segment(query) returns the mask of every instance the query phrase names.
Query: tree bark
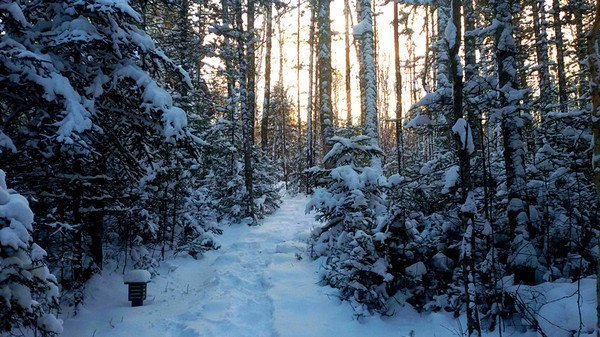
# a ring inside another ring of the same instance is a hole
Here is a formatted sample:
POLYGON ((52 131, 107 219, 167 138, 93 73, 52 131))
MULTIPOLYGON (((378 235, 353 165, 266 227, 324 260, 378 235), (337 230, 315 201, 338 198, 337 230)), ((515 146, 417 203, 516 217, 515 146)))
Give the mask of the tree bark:
POLYGON ((244 153, 246 189, 248 193, 248 211, 250 216, 254 219, 254 203, 253 180, 253 172, 252 153, 254 145, 254 129, 256 106, 255 93, 256 83, 255 41, 254 23, 255 19, 255 0, 248 0, 247 7, 248 5, 247 14, 248 19, 247 36, 247 84, 247 98, 248 112, 247 117, 244 123, 246 126, 246 136, 244 149, 244 153))
MULTIPOLYGON (((596 187, 597 195, 597 201, 600 202, 600 0, 596 0, 595 18, 590 32, 588 38, 588 59, 590 70, 590 89, 592 100, 592 129, 594 138, 592 163, 593 173, 593 180, 596 187)), ((597 267, 597 324, 596 330, 597 336, 600 336, 600 268, 597 267)))
POLYGON ((301 63, 300 54, 300 45, 301 41, 300 37, 301 29, 300 30, 301 24, 301 0, 298 0, 297 5, 297 49, 297 75, 297 86, 296 84, 297 92, 297 121, 298 141, 299 145, 301 143, 302 135, 301 110, 300 89, 300 71, 302 67, 301 63))
POLYGON ((273 31, 272 26, 272 3, 270 0, 266 0, 266 39, 265 72, 264 102, 261 123, 261 146, 264 152, 266 153, 268 145, 268 133, 269 123, 268 121, 270 113, 271 97, 271 63, 272 41, 272 35, 273 31))
POLYGON ((554 29, 555 35, 556 53, 557 63, 558 83, 559 99, 560 107, 562 112, 568 112, 568 107, 567 83, 565 69, 564 45, 562 29, 562 23, 560 15, 561 11, 560 0, 553 0, 552 5, 553 9, 554 29))
POLYGON ((374 146, 379 146, 377 107, 377 98, 376 67, 374 47, 373 19, 370 0, 359 0, 359 22, 360 30, 358 35, 360 36, 360 62, 363 69, 363 76, 362 80, 364 88, 362 93, 364 102, 364 126, 365 134, 371 138, 371 144, 374 146))
POLYGON ((549 63, 547 39, 547 34, 545 4, 545 0, 536 0, 533 4, 533 14, 534 30, 536 37, 536 52, 538 67, 538 76, 539 80, 540 94, 538 102, 540 107, 541 120, 543 121, 545 116, 551 111, 550 106, 552 102, 551 91, 551 84, 549 68, 549 63))
MULTIPOLYGON (((452 105, 453 111, 452 118, 449 120, 450 124, 450 129, 460 119, 464 118, 463 89, 463 75, 460 66, 460 58, 459 53, 460 47, 460 43, 462 39, 461 10, 461 0, 452 0, 451 7, 451 19, 448 23, 453 25, 455 32, 454 41, 449 41, 448 45, 450 73, 452 84, 452 105)), ((456 132, 454 135, 460 170, 460 176, 462 189, 462 201, 466 200, 467 195, 471 188, 470 173, 469 154, 467 144, 469 130, 467 127, 465 139, 465 144, 462 144, 461 136, 456 132)))
POLYGON ((580 109, 585 109, 588 103, 586 98, 589 93, 587 83, 589 83, 588 75, 589 75, 586 65, 587 53, 587 44, 584 25, 585 23, 584 18, 588 1, 582 0, 575 0, 575 29, 577 42, 576 45, 577 61, 579 67, 578 82, 577 87, 578 105, 580 109))
MULTIPOLYGON (((228 32, 225 36, 223 44, 225 59, 225 67, 227 86, 226 112, 228 116, 230 124, 230 140, 231 144, 235 144, 235 135, 236 131, 235 122, 235 112, 236 110, 234 106, 235 96, 235 79, 234 63, 232 59, 234 56, 234 52, 228 32)), ((224 26, 231 26, 231 20, 229 10, 230 0, 221 0, 222 8, 222 21, 224 26)), ((230 162, 230 173, 233 177, 235 173, 235 164, 236 158, 235 151, 231 151, 230 162)))
POLYGON ((502 110, 501 125, 503 140, 505 169, 506 173, 506 184, 508 196, 508 204, 507 217, 512 236, 517 226, 518 215, 526 211, 524 192, 526 186, 525 175, 525 150, 522 138, 522 129, 524 121, 519 112, 518 88, 516 78, 516 48, 512 39, 506 37, 512 36, 512 11, 508 0, 494 0, 493 5, 495 13, 495 19, 499 24, 495 34, 495 49, 498 72, 499 105, 502 110))
POLYGON ((349 0, 344 0, 344 7, 345 29, 344 35, 345 45, 345 81, 346 103, 347 114, 346 121, 346 126, 348 127, 352 126, 352 106, 351 83, 351 75, 350 52, 350 33, 349 35, 350 26, 349 22, 350 10, 349 0))
POLYGON ((323 150, 323 155, 327 154, 331 148, 330 140, 333 136, 331 90, 332 92, 332 78, 331 55, 331 31, 330 8, 330 0, 318 0, 318 48, 317 57, 319 76, 319 107, 321 130, 321 142, 323 150))
MULTIPOLYGON (((450 16, 449 10, 450 6, 450 0, 441 0, 438 2, 437 17, 437 22, 438 40, 436 44, 436 86, 437 90, 441 90, 441 96, 439 104, 443 107, 445 107, 444 112, 446 115, 451 98, 449 92, 451 92, 451 77, 449 73, 448 47, 444 40, 444 35, 450 16)), ((411 96, 413 93, 411 89, 411 96)))
POLYGON ((465 85, 464 96, 464 103, 466 118, 471 128, 475 150, 482 148, 483 141, 480 130, 480 114, 476 106, 471 102, 471 98, 477 94, 475 91, 477 87, 471 85, 476 79, 479 73, 476 56, 477 52, 476 36, 472 32, 476 30, 475 21, 477 14, 475 13, 473 0, 463 0, 464 21, 466 34, 464 38, 465 63, 464 72, 465 85))
MULTIPOLYGON (((471 186, 470 169, 470 156, 468 140, 471 135, 469 125, 465 123, 464 144, 461 134, 454 131, 454 125, 464 117, 463 75, 460 65, 460 58, 459 51, 462 38, 461 9, 461 0, 451 0, 451 19, 448 24, 445 34, 447 38, 449 58, 450 73, 452 84, 452 106, 453 112, 450 121, 453 130, 459 166, 461 189, 461 204, 466 203, 471 186), (454 36, 450 35, 454 31, 454 36), (447 29, 451 27, 455 29, 447 29)), ((467 320, 467 327, 469 336, 475 335, 480 337, 481 333, 475 288, 476 281, 474 264, 475 238, 475 229, 474 214, 461 211, 464 234, 464 249, 469 253, 463 253, 463 277, 465 296, 467 320)))
POLYGON ((396 140, 396 148, 397 156, 398 174, 402 174, 404 149, 403 148, 403 132, 402 121, 403 117, 402 96, 402 77, 400 59, 399 34, 398 1, 393 1, 393 8, 394 12, 393 19, 394 47, 395 86, 395 95, 396 101, 395 110, 396 124, 395 122, 396 140))
MULTIPOLYGON (((310 16, 311 14, 309 33, 309 48, 310 52, 309 61, 309 88, 307 104, 308 104, 307 111, 307 169, 310 169, 314 165, 313 152, 313 99, 313 95, 314 51, 314 43, 316 12, 316 0, 310 0, 310 16)), ((306 193, 309 194, 311 190, 311 178, 309 173, 306 173, 306 193)))
POLYGON ((243 147, 244 157, 244 177, 246 192, 246 216, 254 219, 253 173, 252 168, 253 131, 255 104, 254 105, 255 68, 253 38, 254 24, 254 0, 248 0, 248 22, 246 34, 244 34, 243 19, 243 13, 241 0, 236 0, 236 23, 239 35, 237 43, 237 48, 239 63, 238 79, 239 91, 239 101, 241 106, 242 128, 243 147))

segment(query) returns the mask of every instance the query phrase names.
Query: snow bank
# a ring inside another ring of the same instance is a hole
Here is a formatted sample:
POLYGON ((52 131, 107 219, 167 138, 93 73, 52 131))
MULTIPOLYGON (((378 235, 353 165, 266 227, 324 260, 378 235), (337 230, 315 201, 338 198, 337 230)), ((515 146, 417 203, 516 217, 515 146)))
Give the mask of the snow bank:
POLYGON ((528 309, 534 316, 546 336, 559 337, 569 337, 573 336, 588 337, 594 337, 596 322, 596 303, 595 299, 596 283, 595 278, 590 277, 574 282, 548 282, 535 286, 527 286, 515 285, 508 287, 507 291, 513 296, 524 302, 528 309))

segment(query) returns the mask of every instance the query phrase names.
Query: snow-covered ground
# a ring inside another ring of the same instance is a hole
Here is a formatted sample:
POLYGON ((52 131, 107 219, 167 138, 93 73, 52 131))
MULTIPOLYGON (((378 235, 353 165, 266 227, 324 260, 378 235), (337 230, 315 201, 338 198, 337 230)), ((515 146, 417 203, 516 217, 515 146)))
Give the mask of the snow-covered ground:
MULTIPOLYGON (((77 316, 64 320, 64 336, 75 337, 131 336, 148 337, 246 336, 250 337, 273 336, 298 336, 315 337, 346 336, 442 337, 459 336, 466 325, 445 313, 419 314, 408 307, 400 308, 400 313, 390 318, 371 317, 357 322, 349 304, 338 300, 335 289, 318 285, 319 261, 310 261, 304 253, 309 232, 316 224, 312 216, 304 213, 306 197, 285 197, 281 208, 264 220, 261 226, 251 227, 236 224, 226 229, 219 240, 222 246, 219 250, 206 253, 199 261, 184 256, 162 264, 159 275, 148 286, 148 299, 142 307, 132 308, 127 300, 127 290, 121 274, 106 273, 93 279, 87 289, 87 303, 77 316)), ((518 334, 506 332, 502 336, 536 336, 532 333, 518 334)), ((498 336, 497 332, 488 336, 498 336)))

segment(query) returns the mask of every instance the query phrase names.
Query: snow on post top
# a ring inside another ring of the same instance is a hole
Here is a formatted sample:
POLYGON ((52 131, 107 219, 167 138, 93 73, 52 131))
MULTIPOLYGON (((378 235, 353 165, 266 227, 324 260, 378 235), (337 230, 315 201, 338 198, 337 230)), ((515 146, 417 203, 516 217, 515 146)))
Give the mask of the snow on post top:
POLYGON ((125 284, 132 283, 146 283, 150 282, 151 278, 151 274, 146 270, 137 269, 139 270, 134 270, 130 271, 124 275, 124 282, 125 284))

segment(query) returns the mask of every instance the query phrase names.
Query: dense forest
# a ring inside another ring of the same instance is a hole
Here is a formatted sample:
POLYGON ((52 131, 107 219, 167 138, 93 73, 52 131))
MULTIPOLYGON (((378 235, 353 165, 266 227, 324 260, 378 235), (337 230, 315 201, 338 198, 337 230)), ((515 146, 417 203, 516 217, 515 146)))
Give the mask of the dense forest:
MULTIPOLYGON (((532 310, 534 299, 520 297, 514 288, 558 281, 575 283, 598 274, 600 217, 600 4, 589 0, 343 0, 245 0, 0 0, 0 303, 0 336, 53 336, 62 333, 60 317, 75 315, 86 302, 85 286, 98 273, 144 269, 155 275, 161 262, 187 254, 196 259, 220 247, 219 238, 230 224, 257 226, 280 206, 282 195, 308 194, 307 212, 313 211, 319 224, 309 237, 307 256, 322 261, 321 284, 336 288, 357 317, 394 315, 394 303, 408 304, 420 312, 446 312, 466 317, 465 335, 478 336, 518 322, 542 336, 552 337, 532 310)), ((571 336, 595 336, 597 325, 586 326, 582 323, 571 336)))

